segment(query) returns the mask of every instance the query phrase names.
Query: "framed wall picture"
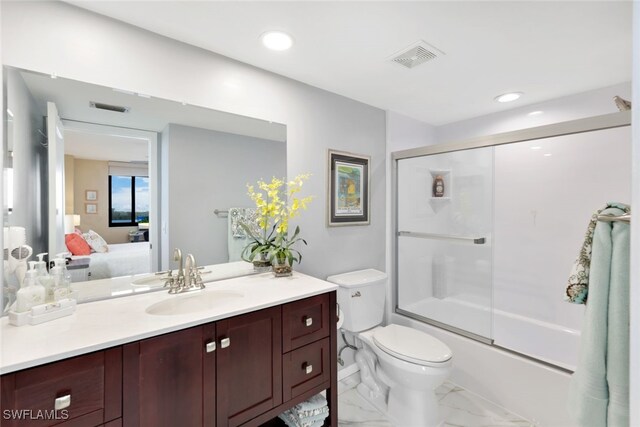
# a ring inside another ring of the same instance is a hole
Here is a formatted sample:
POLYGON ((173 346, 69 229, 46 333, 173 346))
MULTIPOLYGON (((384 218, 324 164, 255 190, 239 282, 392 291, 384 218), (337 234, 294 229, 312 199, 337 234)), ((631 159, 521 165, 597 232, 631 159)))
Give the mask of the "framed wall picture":
POLYGON ((370 185, 369 172, 370 156, 360 155, 351 153, 329 150, 328 159, 328 226, 366 225, 370 223, 369 211, 370 195, 370 185))
POLYGON ((98 198, 98 194, 97 190, 86 190, 85 193, 85 197, 87 201, 96 201, 98 198))
POLYGON ((88 214, 97 214, 97 204, 95 203, 85 203, 85 213, 88 214))

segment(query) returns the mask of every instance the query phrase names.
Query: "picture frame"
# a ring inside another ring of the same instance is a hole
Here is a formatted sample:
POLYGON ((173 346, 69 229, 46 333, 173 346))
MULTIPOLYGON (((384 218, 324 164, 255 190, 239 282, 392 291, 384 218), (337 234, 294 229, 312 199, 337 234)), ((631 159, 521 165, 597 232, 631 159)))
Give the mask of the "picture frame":
POLYGON ((96 201, 98 198, 98 191, 96 190, 86 190, 85 193, 85 199, 88 201, 96 201))
POLYGON ((85 203, 85 213, 88 214, 97 214, 97 206, 99 206, 95 203, 85 203))
POLYGON ((327 226, 331 226, 370 225, 370 156, 339 151, 329 149, 328 153, 327 208, 327 226))

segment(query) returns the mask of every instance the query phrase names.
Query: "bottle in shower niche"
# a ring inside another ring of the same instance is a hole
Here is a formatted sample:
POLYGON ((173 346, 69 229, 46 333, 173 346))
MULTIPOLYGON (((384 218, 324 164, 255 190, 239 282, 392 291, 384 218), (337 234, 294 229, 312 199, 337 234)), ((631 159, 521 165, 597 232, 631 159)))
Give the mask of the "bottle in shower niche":
POLYGON ((445 183, 443 178, 442 175, 436 175, 434 179, 433 178, 432 195, 434 197, 442 197, 444 196, 445 188, 445 183))

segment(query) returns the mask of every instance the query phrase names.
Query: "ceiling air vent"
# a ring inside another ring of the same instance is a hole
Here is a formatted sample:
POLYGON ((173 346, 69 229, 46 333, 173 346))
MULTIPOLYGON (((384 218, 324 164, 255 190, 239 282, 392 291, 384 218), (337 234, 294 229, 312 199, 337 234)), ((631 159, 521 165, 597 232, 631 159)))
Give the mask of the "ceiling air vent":
POLYGON ((419 65, 437 58, 440 56, 445 55, 445 53, 421 40, 396 53, 389 58, 389 60, 410 69, 419 65))
POLYGON ((90 102, 90 107, 93 108, 110 111, 115 112, 124 113, 128 113, 131 109, 128 107, 113 105, 102 103, 91 101, 90 102))

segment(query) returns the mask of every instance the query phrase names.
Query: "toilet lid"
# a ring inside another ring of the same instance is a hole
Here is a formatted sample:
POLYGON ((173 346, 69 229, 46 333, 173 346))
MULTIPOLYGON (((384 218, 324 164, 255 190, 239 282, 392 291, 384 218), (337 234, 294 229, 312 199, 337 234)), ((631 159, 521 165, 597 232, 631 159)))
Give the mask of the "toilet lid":
POLYGON ((452 358, 452 350, 445 344, 436 338, 417 330, 399 325, 392 324, 374 331, 373 338, 375 344, 383 350, 403 360, 413 363, 425 365, 429 365, 446 362, 452 358))

